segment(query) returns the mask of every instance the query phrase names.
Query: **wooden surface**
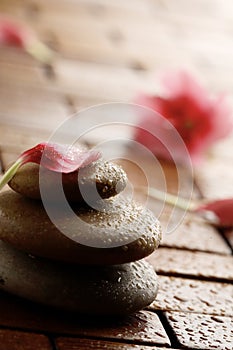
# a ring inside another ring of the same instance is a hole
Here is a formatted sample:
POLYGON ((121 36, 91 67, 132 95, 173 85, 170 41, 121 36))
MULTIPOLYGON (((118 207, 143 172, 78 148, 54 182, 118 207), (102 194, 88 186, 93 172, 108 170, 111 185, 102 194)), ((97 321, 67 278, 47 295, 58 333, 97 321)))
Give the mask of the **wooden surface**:
MULTIPOLYGON (((56 56, 51 67, 45 67, 23 52, 14 48, 0 48, 0 168, 3 172, 9 163, 23 150, 47 139, 58 125, 73 113, 85 107, 104 102, 131 102, 138 91, 159 91, 159 82, 155 75, 162 69, 187 68, 197 75, 212 93, 227 91, 231 104, 233 100, 233 24, 232 20, 233 4, 231 0, 198 0, 194 1, 142 0, 0 0, 0 12, 8 13, 33 27, 41 39, 55 50, 56 56)), ((149 350, 169 348, 204 349, 232 349, 233 282, 232 231, 221 232, 194 217, 187 216, 171 236, 165 236, 160 249, 148 258, 160 276, 160 289, 157 299, 149 308, 121 321, 109 320, 105 322, 98 320, 82 319, 78 316, 65 315, 31 303, 5 293, 0 293, 0 350, 79 350, 84 349, 149 350)), ((209 157, 202 167, 195 169, 195 177, 184 176, 183 195, 194 179, 193 198, 216 198, 233 196, 233 136, 213 147, 209 157)), ((161 162, 169 191, 176 192, 177 184, 175 168, 161 162)), ((141 182, 140 177, 128 163, 124 165, 133 183, 141 182)), ((156 212, 156 203, 152 199, 148 206, 156 212)), ((166 223, 166 213, 161 216, 162 224, 166 223)))

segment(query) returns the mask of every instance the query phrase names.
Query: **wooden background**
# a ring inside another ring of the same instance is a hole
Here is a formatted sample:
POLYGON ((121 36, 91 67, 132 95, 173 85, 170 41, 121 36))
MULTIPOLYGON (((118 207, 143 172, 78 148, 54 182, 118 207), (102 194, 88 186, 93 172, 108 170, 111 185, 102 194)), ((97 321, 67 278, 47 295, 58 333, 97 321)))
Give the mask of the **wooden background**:
MULTIPOLYGON (((7 13, 34 28, 41 40, 55 51, 55 59, 50 67, 42 65, 25 53, 16 48, 0 47, 0 158, 2 171, 22 151, 49 137, 54 129, 69 116, 85 107, 104 102, 131 102, 139 91, 160 92, 158 75, 163 70, 184 68, 195 74, 212 93, 226 92, 233 108, 233 2, 229 0, 116 0, 0 0, 0 12, 7 13)), ((0 297, 0 350, 56 350, 105 349, 144 350, 168 348, 207 349, 232 349, 233 279, 232 257, 233 233, 229 231, 219 231, 188 215, 173 235, 165 236, 160 249, 149 258, 160 278, 160 291, 157 299, 148 310, 144 310, 119 323, 112 321, 108 324, 88 321, 55 312, 2 293, 0 297)), ((203 167, 196 169, 194 179, 186 178, 183 190, 194 180, 193 198, 217 198, 233 196, 233 136, 214 146, 203 167)), ((169 190, 175 192, 178 185, 174 167, 161 163, 169 190)), ((124 164, 132 181, 138 183, 140 176, 132 173, 130 165, 124 164)), ((152 201, 148 205, 155 210, 156 203, 152 201)), ((166 223, 166 213, 161 217, 162 223, 166 223)))

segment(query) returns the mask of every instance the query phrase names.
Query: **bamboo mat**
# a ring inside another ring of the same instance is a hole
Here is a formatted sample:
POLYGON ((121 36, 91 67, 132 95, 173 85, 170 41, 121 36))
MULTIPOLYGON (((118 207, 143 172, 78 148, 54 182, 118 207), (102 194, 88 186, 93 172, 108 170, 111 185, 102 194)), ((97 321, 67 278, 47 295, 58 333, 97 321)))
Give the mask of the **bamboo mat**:
MULTIPOLYGON (((0 12, 7 13, 31 26, 42 40, 56 52, 52 66, 44 66, 22 51, 11 47, 0 48, 0 166, 2 173, 9 163, 15 159, 20 152, 48 138, 54 130, 69 116, 85 107, 107 102, 131 102, 139 91, 159 91, 158 73, 162 70, 185 68, 197 75, 212 93, 227 91, 233 107, 233 24, 232 20, 233 4, 231 0, 195 0, 188 1, 146 0, 0 0, 0 12)), ((0 350, 66 350, 97 349, 129 350, 180 349, 232 349, 233 279, 232 232, 220 232, 203 222, 196 221, 188 216, 171 236, 164 238, 160 249, 148 258, 159 275, 160 289, 157 299, 148 309, 131 316, 126 320, 117 322, 113 320, 108 324, 95 322, 59 313, 4 293, 0 294, 0 350)), ((195 178, 185 177, 184 190, 194 180, 193 198, 217 198, 233 196, 233 137, 229 137, 214 147, 208 159, 200 169, 195 169, 195 178)), ((178 187, 174 169, 171 165, 161 163, 169 190, 174 193, 178 187)), ((132 182, 138 183, 140 176, 133 172, 130 164, 125 164, 132 182)), ((150 207, 154 210, 155 203, 151 200, 150 207)))

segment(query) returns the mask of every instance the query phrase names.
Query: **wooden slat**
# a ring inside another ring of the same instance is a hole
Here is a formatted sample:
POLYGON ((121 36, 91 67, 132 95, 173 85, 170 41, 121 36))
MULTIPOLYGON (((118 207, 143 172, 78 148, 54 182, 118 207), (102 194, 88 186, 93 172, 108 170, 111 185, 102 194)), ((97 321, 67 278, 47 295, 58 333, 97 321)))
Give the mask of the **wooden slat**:
POLYGON ((225 230, 224 234, 223 232, 224 236, 229 244, 233 252, 233 230, 232 228, 228 228, 230 229, 225 230))
MULTIPOLYGON (((181 223, 177 225, 175 230, 169 234, 164 233, 161 244, 161 246, 166 247, 170 247, 190 250, 199 251, 209 252, 221 254, 231 255, 232 251, 223 238, 216 229, 212 227, 194 215, 189 215, 187 213, 181 223)), ((169 215, 162 215, 161 219, 162 225, 167 223, 169 219, 169 215)), ((175 218, 175 214, 173 220, 175 221, 179 221, 179 213, 176 214, 177 220, 175 218)))
POLYGON ((183 0, 180 0, 176 2, 169 2, 165 1, 169 10, 169 12, 174 13, 178 15, 184 15, 197 18, 203 16, 203 12, 204 13, 209 15, 207 16, 217 21, 218 18, 225 19, 231 19, 232 1, 228 0, 224 2, 224 6, 222 6, 222 1, 220 0, 205 0, 205 3, 201 0, 196 0, 195 2, 195 6, 192 7, 192 11, 190 11, 190 5, 187 1, 183 0))
MULTIPOLYGON (((20 86, 39 86, 44 88, 49 86, 49 84, 43 73, 42 69, 35 65, 34 66, 11 63, 7 62, 8 61, 3 61, 0 65, 0 81, 2 86, 3 86, 8 82, 13 82, 14 86, 14 90, 15 89, 20 86)), ((2 55, 1 58, 3 60, 2 55)), ((1 56, 1 51, 0 54, 1 56)))
POLYGON ((166 314, 168 321, 173 328, 177 337, 182 348, 191 349, 207 349, 232 350, 232 333, 233 321, 232 317, 225 317, 205 315, 201 314, 177 312, 167 312, 166 314))
POLYGON ((2 150, 0 147, 0 177, 1 175, 4 171, 4 163, 2 154, 2 150))
POLYGON ((201 167, 197 169, 196 174, 197 182, 203 195, 207 198, 212 199, 216 198, 233 197, 233 166, 232 168, 233 160, 233 133, 225 139, 220 141, 212 148, 210 156, 206 160, 201 167))
POLYGON ((14 125, 7 125, 0 123, 0 149, 3 163, 4 167, 12 160, 17 158, 19 154, 25 150, 30 148, 43 141, 47 141, 51 133, 42 129, 36 129, 28 127, 20 126, 18 127, 14 125))
MULTIPOLYGON (((92 350, 146 350, 152 350, 151 346, 120 343, 113 342, 100 340, 91 339, 67 338, 61 337, 56 340, 56 342, 57 350, 92 350)), ((160 350, 165 349, 155 346, 153 346, 153 350, 160 350)), ((171 348, 168 349, 172 350, 171 348)))
POLYGON ((159 276, 159 290, 156 299, 149 308, 154 310, 173 311, 181 311, 189 313, 191 312, 198 313, 225 316, 231 316, 233 313, 233 303, 232 299, 233 291, 233 284, 197 280, 164 276, 159 276))
POLYGON ((0 348, 3 350, 52 350, 52 346, 49 340, 46 336, 38 334, 33 333, 29 333, 17 331, 10 330, 0 329, 0 348))
POLYGON ((54 68, 57 80, 56 87, 63 92, 71 95, 71 96, 95 98, 100 98, 100 100, 110 101, 127 101, 132 102, 140 91, 156 91, 158 87, 158 83, 147 73, 140 73, 127 68, 107 66, 100 64, 74 61, 74 60, 57 59, 54 64, 54 68))
MULTIPOLYGON (((211 150, 211 158, 216 158, 219 160, 222 158, 226 162, 233 162, 233 133, 232 133, 226 137, 227 138, 221 140, 214 145, 211 150)), ((230 98, 228 102, 229 103, 229 107, 231 106, 230 102, 230 98)))
POLYGON ((233 281, 233 272, 232 268, 233 260, 233 256, 225 256, 201 252, 192 252, 184 250, 180 250, 164 248, 160 247, 159 249, 146 259, 154 266, 156 271, 160 274, 195 277, 199 279, 204 279, 231 282, 233 281))
POLYGON ((202 166, 196 173, 197 183, 204 197, 210 199, 225 198, 233 196, 233 173, 232 160, 225 159, 220 158, 215 158, 211 159, 202 166))
POLYGON ((40 88, 29 86, 16 86, 10 82, 5 82, 4 86, 0 85, 0 102, 1 106, 0 115, 0 119, 1 123, 33 127, 53 131, 66 117, 66 109, 63 103, 62 99, 60 99, 56 92, 48 89, 47 90, 40 88))
POLYGON ((0 325, 7 327, 12 327, 20 329, 30 330, 53 333, 62 335, 74 335, 84 337, 111 340, 124 340, 127 342, 133 342, 137 344, 145 343, 152 344, 157 344, 165 346, 170 346, 170 341, 158 317, 155 313, 147 311, 142 311, 121 320, 112 318, 104 319, 78 315, 72 314, 67 314, 22 300, 22 299, 11 296, 4 293, 0 293, 0 306, 1 310, 0 317, 0 325))
POLYGON ((9 46, 1 46, 0 49, 0 63, 3 64, 1 63, 6 64, 5 63, 23 66, 26 66, 26 69, 30 68, 28 67, 33 67, 33 70, 35 66, 39 66, 38 62, 37 62, 28 54, 19 48, 17 48, 9 46))

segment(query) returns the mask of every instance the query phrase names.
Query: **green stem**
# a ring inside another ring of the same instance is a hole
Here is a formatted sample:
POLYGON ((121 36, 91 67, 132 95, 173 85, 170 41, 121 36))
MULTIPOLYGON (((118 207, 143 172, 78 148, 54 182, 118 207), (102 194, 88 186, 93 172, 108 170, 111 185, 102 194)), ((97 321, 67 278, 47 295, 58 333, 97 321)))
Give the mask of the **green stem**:
POLYGON ((166 204, 173 205, 183 210, 193 212, 196 208, 197 207, 196 204, 192 203, 186 199, 167 193, 164 192, 154 188, 150 188, 148 189, 145 187, 141 187, 139 188, 143 190, 143 192, 147 193, 148 191, 148 195, 152 198, 156 199, 157 200, 164 201, 166 204))
POLYGON ((0 180, 0 191, 13 177, 16 173, 19 168, 22 164, 22 159, 20 158, 8 169, 0 180))

